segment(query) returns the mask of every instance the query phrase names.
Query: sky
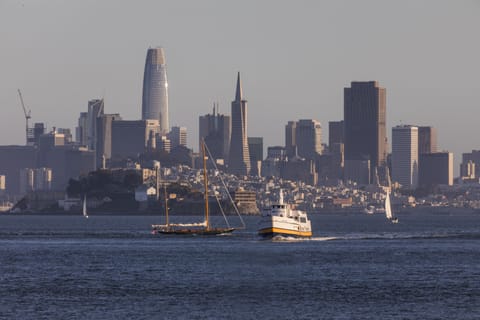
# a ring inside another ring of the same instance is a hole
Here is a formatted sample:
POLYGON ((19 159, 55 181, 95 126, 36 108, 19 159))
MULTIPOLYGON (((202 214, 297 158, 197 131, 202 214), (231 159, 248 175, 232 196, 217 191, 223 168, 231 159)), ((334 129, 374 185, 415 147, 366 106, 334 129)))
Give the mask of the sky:
POLYGON ((390 138, 392 126, 403 124, 426 125, 437 127, 439 149, 454 152, 456 172, 462 153, 480 148, 480 42, 477 37, 480 26, 480 0, 406 0, 402 1, 376 0, 287 1, 263 0, 144 1, 92 0, 73 1, 59 0, 0 0, 0 145, 25 143, 25 120, 16 89, 21 89, 27 108, 31 110, 32 122, 44 122, 48 128, 75 128, 80 112, 86 111, 88 99, 105 97, 105 113, 119 113, 126 120, 140 119, 143 72, 147 48, 159 46, 165 47, 169 88, 170 125, 187 126, 189 146, 198 150, 198 117, 211 112, 214 101, 219 103, 221 113, 230 114, 230 105, 235 93, 236 72, 241 72, 244 94, 248 102, 248 136, 264 136, 264 146, 284 145, 284 127, 288 120, 315 119, 322 123, 324 143, 328 142, 328 122, 343 119, 343 88, 350 86, 351 81, 376 81, 387 90, 387 131, 390 138))

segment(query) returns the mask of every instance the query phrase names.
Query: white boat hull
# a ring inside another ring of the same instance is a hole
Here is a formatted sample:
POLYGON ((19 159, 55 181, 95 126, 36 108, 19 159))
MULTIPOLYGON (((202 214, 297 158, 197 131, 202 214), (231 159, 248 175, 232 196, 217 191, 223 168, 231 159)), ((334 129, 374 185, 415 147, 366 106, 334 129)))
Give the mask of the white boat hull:
POLYGON ((270 216, 263 216, 259 226, 258 234, 265 237, 272 237, 278 235, 288 236, 303 237, 312 237, 311 225, 309 221, 302 223, 296 219, 288 217, 270 216))

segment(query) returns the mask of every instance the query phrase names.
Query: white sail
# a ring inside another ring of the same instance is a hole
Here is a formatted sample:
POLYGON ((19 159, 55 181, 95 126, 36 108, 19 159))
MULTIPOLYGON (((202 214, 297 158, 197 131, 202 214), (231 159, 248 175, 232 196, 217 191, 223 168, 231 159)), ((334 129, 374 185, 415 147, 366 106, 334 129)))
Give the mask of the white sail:
POLYGON ((393 215, 391 207, 390 197, 390 193, 391 192, 387 191, 385 202, 385 212, 387 219, 393 219, 393 215))
POLYGON ((88 218, 88 216, 86 204, 86 195, 84 196, 83 205, 83 216, 86 218, 88 218))

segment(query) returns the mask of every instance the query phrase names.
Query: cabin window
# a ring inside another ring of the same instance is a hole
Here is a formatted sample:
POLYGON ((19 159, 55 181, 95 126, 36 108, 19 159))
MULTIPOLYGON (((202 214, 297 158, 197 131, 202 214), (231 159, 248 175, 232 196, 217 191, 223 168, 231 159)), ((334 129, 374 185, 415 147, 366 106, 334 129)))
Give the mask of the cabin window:
POLYGON ((306 218, 305 217, 301 217, 300 220, 301 223, 306 223, 306 218))

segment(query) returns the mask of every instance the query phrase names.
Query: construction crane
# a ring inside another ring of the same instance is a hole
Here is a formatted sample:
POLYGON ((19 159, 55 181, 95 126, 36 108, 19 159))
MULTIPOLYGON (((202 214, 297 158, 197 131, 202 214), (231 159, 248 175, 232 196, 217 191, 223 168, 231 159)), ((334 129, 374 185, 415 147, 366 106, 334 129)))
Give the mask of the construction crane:
POLYGON ((18 88, 18 93, 23 110, 25 118, 26 124, 26 144, 29 145, 31 139, 30 138, 31 135, 30 132, 31 131, 29 127, 29 120, 31 117, 31 110, 27 110, 24 103, 21 91, 18 88))

